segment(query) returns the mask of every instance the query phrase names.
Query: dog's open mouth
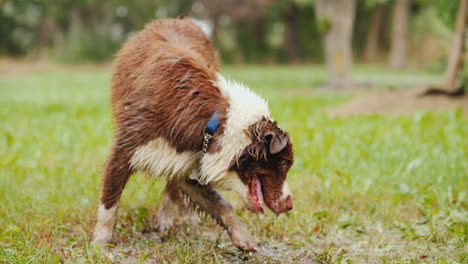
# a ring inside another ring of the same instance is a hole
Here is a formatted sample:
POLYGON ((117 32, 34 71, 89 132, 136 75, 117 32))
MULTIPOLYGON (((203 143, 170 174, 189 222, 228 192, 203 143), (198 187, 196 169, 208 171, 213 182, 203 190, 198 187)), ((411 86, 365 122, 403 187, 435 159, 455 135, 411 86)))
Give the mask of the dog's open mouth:
POLYGON ((259 212, 263 214, 264 213, 263 200, 262 187, 260 182, 258 178, 254 177, 252 180, 250 189, 250 193, 252 206, 253 211, 257 213, 259 212))

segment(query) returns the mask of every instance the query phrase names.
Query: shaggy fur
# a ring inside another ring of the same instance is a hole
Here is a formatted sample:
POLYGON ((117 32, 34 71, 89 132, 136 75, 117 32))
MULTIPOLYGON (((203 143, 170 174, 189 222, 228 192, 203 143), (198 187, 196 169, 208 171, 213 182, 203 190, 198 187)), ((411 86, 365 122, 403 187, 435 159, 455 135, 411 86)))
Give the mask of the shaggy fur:
POLYGON ((235 245, 244 250, 256 250, 255 240, 237 217, 231 206, 219 193, 218 189, 233 190, 240 194, 247 208, 256 213, 263 212, 262 200, 276 215, 292 209, 292 202, 286 179, 286 174, 293 162, 293 151, 289 136, 272 121, 266 102, 243 85, 228 81, 220 74, 216 52, 202 30, 188 19, 164 19, 154 21, 124 44, 117 56, 112 79, 112 110, 116 128, 113 145, 106 164, 103 180, 98 218, 93 243, 105 244, 110 242, 117 217, 118 203, 123 190, 132 173, 139 170, 154 176, 165 177, 168 182, 158 214, 158 229, 163 232, 174 224, 177 217, 198 222, 189 212, 189 208, 195 208, 208 214, 227 230, 235 245), (220 122, 205 156, 201 153, 204 129, 215 110, 220 110, 220 122))

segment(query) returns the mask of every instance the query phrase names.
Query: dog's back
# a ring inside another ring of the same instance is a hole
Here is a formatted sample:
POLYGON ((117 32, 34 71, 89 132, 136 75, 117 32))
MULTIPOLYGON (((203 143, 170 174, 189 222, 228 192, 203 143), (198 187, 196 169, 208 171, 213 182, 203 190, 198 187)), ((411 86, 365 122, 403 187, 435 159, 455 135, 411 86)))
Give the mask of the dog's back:
POLYGON ((112 81, 112 100, 114 115, 116 110, 115 106, 119 105, 121 99, 133 89, 137 86, 135 84, 145 70, 149 70, 157 68, 162 61, 154 60, 155 57, 167 59, 171 58, 177 61, 177 57, 190 57, 198 64, 206 70, 211 73, 219 71, 219 66, 217 53, 211 44, 204 32, 190 19, 163 19, 156 20, 146 25, 144 29, 125 43, 117 55, 112 81))
MULTIPOLYGON (((117 57, 112 80, 112 108, 118 132, 117 139, 121 138, 121 144, 129 145, 133 147, 141 146, 156 138, 160 138, 165 140, 179 151, 195 151, 200 149, 203 127, 216 109, 225 112, 228 106, 227 102, 213 82, 218 71, 218 61, 217 54, 203 31, 189 19, 163 19, 149 23, 142 31, 124 44, 117 57)), ((219 118, 224 118, 224 114, 219 118)))

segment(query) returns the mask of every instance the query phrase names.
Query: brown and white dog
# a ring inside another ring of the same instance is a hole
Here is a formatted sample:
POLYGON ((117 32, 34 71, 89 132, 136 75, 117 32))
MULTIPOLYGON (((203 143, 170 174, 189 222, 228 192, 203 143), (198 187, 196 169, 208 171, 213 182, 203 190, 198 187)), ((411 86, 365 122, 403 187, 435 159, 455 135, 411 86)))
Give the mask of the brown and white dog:
POLYGON ((179 217, 187 218, 191 208, 207 213, 226 229, 235 245, 241 249, 249 251, 257 250, 255 240, 236 215, 232 207, 217 190, 232 190, 240 194, 246 207, 254 213, 264 213, 263 201, 276 215, 291 210, 293 206, 286 178, 289 169, 293 162, 293 149, 289 136, 272 121, 265 101, 243 85, 226 80, 219 72, 217 53, 201 29, 189 19, 164 19, 151 22, 140 32, 124 44, 117 57, 112 79, 112 110, 116 127, 114 143, 105 168, 97 223, 94 235, 94 244, 109 244, 116 223, 119 200, 126 183, 133 172, 142 171, 151 175, 166 177, 167 183, 163 200, 157 215, 159 230, 164 231, 173 225, 177 216, 173 208, 179 208, 179 217), (219 123, 210 141, 204 139, 206 126, 213 118, 219 123), (209 145, 206 152, 202 151, 204 143, 209 145))

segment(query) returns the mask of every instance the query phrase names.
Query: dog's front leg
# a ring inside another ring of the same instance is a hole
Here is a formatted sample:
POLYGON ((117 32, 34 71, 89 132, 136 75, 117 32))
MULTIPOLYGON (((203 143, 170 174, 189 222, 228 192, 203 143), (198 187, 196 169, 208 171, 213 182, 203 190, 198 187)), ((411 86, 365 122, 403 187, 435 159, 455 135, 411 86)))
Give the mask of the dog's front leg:
POLYGON ((230 203, 217 191, 210 184, 206 185, 200 185, 196 180, 190 180, 180 183, 184 193, 188 196, 190 204, 200 210, 207 213, 228 231, 230 237, 235 245, 240 249, 246 251, 257 251, 256 244, 256 240, 250 233, 245 226, 236 215, 230 203))
POLYGON ((163 198, 158 211, 156 215, 157 222, 156 229, 160 232, 166 232, 178 222, 183 223, 187 223, 193 225, 198 224, 200 221, 199 217, 189 208, 186 202, 183 198, 182 190, 178 184, 177 180, 170 180, 167 184, 164 193, 163 198))

